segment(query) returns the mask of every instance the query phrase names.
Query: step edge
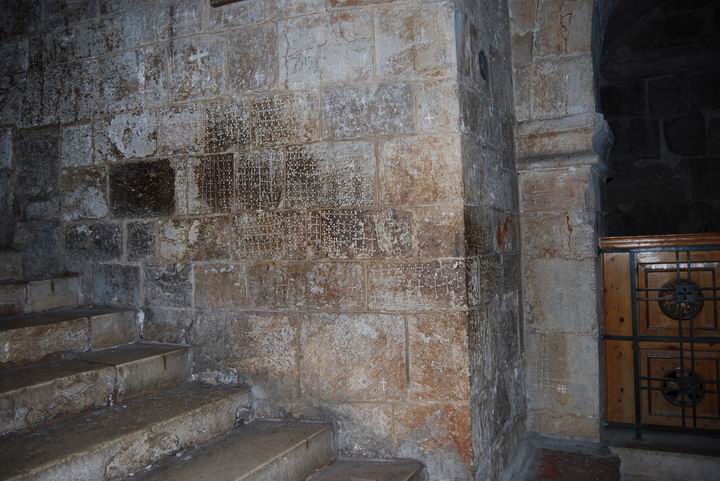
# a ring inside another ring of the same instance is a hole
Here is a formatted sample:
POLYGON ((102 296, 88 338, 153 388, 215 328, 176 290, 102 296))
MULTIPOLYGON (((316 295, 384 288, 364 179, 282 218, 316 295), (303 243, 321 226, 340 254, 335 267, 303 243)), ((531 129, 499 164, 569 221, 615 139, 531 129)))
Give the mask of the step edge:
MULTIPOLYGON (((12 476, 2 481, 19 481, 25 479, 27 476, 40 475, 44 472, 67 461, 76 459, 81 456, 91 455, 99 451, 110 448, 116 443, 122 443, 138 433, 149 430, 160 424, 170 423, 176 421, 182 417, 221 403, 229 401, 229 399, 243 394, 247 395, 249 392, 245 389, 236 389, 238 390, 227 396, 220 399, 216 399, 211 402, 200 405, 190 410, 181 412, 171 418, 161 419, 154 422, 143 427, 124 432, 119 436, 111 438, 93 445, 88 449, 72 453, 66 456, 48 460, 27 470, 12 476)), ((135 400, 143 396, 138 396, 135 400)))
MULTIPOLYGON (((80 315, 76 317, 71 317, 55 322, 44 324, 40 324, 29 326, 19 326, 0 330, 0 332, 12 331, 24 329, 32 329, 77 321, 90 321, 99 317, 116 314, 121 314, 135 311, 135 309, 129 308, 108 308, 102 307, 102 309, 114 309, 110 312, 99 313, 87 315, 80 315)), ((83 306, 76 306, 74 307, 64 307, 41 311, 24 313, 19 315, 5 316, 7 318, 15 319, 23 317, 36 316, 40 316, 44 314, 53 314, 63 310, 87 308, 83 306)), ((2 315, 0 317, 0 327, 5 320, 2 315)), ((95 307, 101 308, 97 306, 91 306, 95 307)))

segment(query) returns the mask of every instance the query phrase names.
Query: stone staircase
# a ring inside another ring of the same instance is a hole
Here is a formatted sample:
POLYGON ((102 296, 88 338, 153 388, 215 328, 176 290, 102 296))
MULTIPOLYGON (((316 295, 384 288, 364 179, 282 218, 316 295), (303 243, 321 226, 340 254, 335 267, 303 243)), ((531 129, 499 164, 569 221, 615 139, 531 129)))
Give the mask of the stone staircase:
POLYGON ((212 386, 191 382, 192 350, 190 346, 142 342, 133 310, 83 305, 78 276, 70 275, 49 279, 24 281, 19 254, 5 250, 0 253, 0 480, 26 481, 37 480, 110 481, 118 480, 301 481, 309 477, 317 481, 345 481, 352 479, 415 481, 425 480, 425 467, 413 460, 358 461, 336 459, 335 442, 329 424, 254 420, 250 388, 241 386, 212 386))

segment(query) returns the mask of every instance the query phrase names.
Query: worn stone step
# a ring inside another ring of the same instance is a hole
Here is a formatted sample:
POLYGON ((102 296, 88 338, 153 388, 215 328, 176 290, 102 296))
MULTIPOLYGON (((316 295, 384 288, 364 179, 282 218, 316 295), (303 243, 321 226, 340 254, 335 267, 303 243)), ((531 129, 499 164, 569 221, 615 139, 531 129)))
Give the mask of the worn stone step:
POLYGON ((0 250, 0 281, 15 280, 23 279, 22 255, 18 252, 9 250, 0 250))
POLYGON ((0 282, 0 315, 12 315, 37 312, 60 308, 75 307, 80 304, 80 278, 72 273, 65 276, 36 280, 6 280, 0 282))
POLYGON ((178 384, 189 379, 191 367, 191 349, 186 346, 159 344, 131 344, 92 352, 76 354, 71 358, 30 366, 0 370, 0 435, 15 431, 33 428, 58 416, 81 412, 86 409, 124 401, 147 391, 178 384))
POLYGON ((250 414, 251 397, 247 388, 232 388, 191 384, 182 384, 175 387, 135 398, 127 402, 99 409, 85 415, 68 417, 35 432, 9 435, 0 438, 0 480, 7 481, 71 480, 76 481, 112 481, 126 478, 164 457, 208 440, 230 430, 250 414))
POLYGON ((423 464, 417 461, 408 459, 394 459, 390 460, 339 460, 310 477, 307 481, 353 481, 357 480, 370 481, 424 481, 428 478, 423 464))
POLYGON ((314 471, 330 463, 334 458, 334 448, 332 432, 329 426, 316 423, 298 423, 263 421, 255 421, 193 450, 167 460, 141 476, 133 475, 132 480, 155 481, 301 481, 314 471))
POLYGON ((48 357, 56 357, 65 352, 78 352, 109 347, 132 342, 138 339, 139 333, 134 310, 100 307, 87 306, 61 309, 51 311, 13 316, 0 317, 0 367, 4 366, 25 364, 48 357))

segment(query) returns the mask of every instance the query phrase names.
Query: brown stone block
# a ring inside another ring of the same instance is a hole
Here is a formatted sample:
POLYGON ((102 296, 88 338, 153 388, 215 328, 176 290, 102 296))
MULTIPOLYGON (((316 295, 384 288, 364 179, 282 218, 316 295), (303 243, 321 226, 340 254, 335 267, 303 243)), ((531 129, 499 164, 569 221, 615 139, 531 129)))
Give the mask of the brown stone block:
POLYGON ((151 111, 142 111, 144 112, 123 113, 95 121, 93 126, 95 135, 95 158, 98 163, 122 161, 130 159, 149 157, 156 153, 156 142, 158 134, 157 119, 156 114, 151 111))
POLYGON ((442 206, 420 207, 413 209, 417 225, 417 238, 419 257, 424 258, 451 257, 462 257, 465 251, 464 228, 464 210, 462 205, 452 205, 448 206, 442 206))
POLYGON ((406 137, 390 140, 382 144, 379 175, 381 187, 380 197, 383 204, 392 205, 411 205, 448 202, 462 202, 462 166, 459 136, 447 136, 445 137, 406 137))
POLYGON ((174 98, 180 100, 213 96, 220 93, 224 82, 225 48, 224 38, 219 36, 205 36, 174 40, 171 49, 172 72, 171 77, 171 86, 174 98))
POLYGON ((595 216, 588 212, 578 211, 569 211, 565 213, 527 213, 521 217, 523 248, 523 255, 530 257, 561 258, 569 259, 586 258, 594 258, 597 253, 597 246, 595 222, 595 216))
POLYGON ((471 479, 472 449, 470 409, 468 403, 441 404, 437 403, 399 404, 394 407, 394 416, 396 455, 400 457, 407 457, 419 460, 427 466, 430 479, 448 479, 468 481, 471 479))
POLYGON ((214 260, 229 259, 231 255, 231 248, 233 229, 231 218, 227 217, 212 217, 203 219, 178 219, 165 221, 160 226, 158 238, 158 255, 160 260, 173 262, 189 260, 214 260))
POLYGON ((293 211, 284 211, 282 212, 262 212, 241 214, 233 218, 233 243, 232 247, 236 258, 241 259, 262 260, 303 259, 306 255, 306 229, 307 217, 305 213, 293 211))
POLYGON ((459 127, 459 112, 458 89, 457 80, 430 80, 416 87, 416 93, 418 116, 418 130, 424 132, 457 131, 459 127))
POLYGON ((466 269, 465 262, 460 260, 445 260, 443 261, 433 261, 373 263, 369 266, 368 275, 368 308, 373 309, 412 310, 435 308, 463 308, 467 304, 466 295, 466 269))
POLYGON ((226 213, 231 211, 235 202, 235 167, 233 154, 220 154, 189 158, 187 168, 187 209, 190 214, 226 213))
POLYGON ((237 210, 257 210, 277 208, 281 206, 284 188, 284 181, 285 151, 281 149, 261 149, 242 152, 238 154, 236 170, 236 182, 237 210))
POLYGON ((290 94, 279 94, 256 97, 250 107, 250 116, 253 144, 259 146, 281 144, 302 143, 318 139, 319 133, 319 115, 316 96, 311 93, 294 93, 290 94))
POLYGON ((221 152, 251 144, 250 115, 250 108, 245 102, 237 101, 230 102, 215 102, 206 104, 204 130, 203 137, 204 147, 207 152, 221 152))
POLYGON ((466 313, 449 313, 416 314, 408 316, 409 384, 409 400, 444 400, 457 401, 469 399, 470 382, 468 348, 468 321, 466 313))
POLYGON ((338 401, 361 401, 399 399, 405 397, 406 387, 405 340, 405 324, 403 316, 382 314, 313 314, 302 319, 300 344, 301 354, 301 386, 303 398, 338 401))
POLYGON ((227 69, 229 74, 226 80, 226 92, 242 94, 249 90, 270 90, 276 85, 278 73, 277 38, 277 26, 273 23, 245 28, 229 32, 227 56, 227 69))
POLYGON ((570 210, 578 210, 593 209, 595 205, 595 199, 591 192, 594 188, 593 180, 589 166, 562 169, 526 171, 520 177, 519 183, 520 197, 520 209, 524 212, 562 212, 570 210))
POLYGON ((389 257, 410 257, 414 250, 414 226, 412 212, 396 210, 383 210, 379 211, 351 209, 325 210, 311 213, 309 225, 309 245, 314 256, 336 259, 365 259, 389 257))
POLYGON ((241 264, 229 263, 211 263, 207 264, 195 264, 194 269, 195 293, 195 307, 199 309, 218 309, 239 307, 247 305, 247 300, 245 280, 245 266, 241 264))
POLYGON ((355 263, 262 263, 252 264, 248 269, 248 297, 251 305, 257 308, 296 308, 358 310, 363 308, 365 303, 365 287, 364 270, 361 264, 355 263))
POLYGON ((201 152, 204 146, 203 137, 203 111, 201 106, 195 105, 185 105, 177 107, 171 107, 160 110, 158 116, 159 123, 158 132, 158 153, 165 155, 201 152))
POLYGON ((546 0, 538 3, 537 17, 538 27, 535 36, 534 54, 539 56, 556 54, 557 55, 581 53, 589 53, 591 49, 591 36, 593 9, 592 4, 579 0, 546 0))

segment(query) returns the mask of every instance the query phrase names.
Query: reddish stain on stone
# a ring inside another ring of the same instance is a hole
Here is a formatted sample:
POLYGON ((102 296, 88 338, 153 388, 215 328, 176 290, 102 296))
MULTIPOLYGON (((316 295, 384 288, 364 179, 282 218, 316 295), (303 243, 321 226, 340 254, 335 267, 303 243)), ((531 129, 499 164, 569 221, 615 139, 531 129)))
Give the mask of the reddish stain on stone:
POLYGON ((501 224, 499 224, 496 230, 496 236, 497 246, 500 248, 505 248, 506 246, 512 222, 512 218, 508 215, 505 218, 501 224))
POLYGON ((558 467, 554 461, 545 457, 542 461, 540 468, 540 479, 549 481, 554 480, 558 478, 560 473, 558 467))

